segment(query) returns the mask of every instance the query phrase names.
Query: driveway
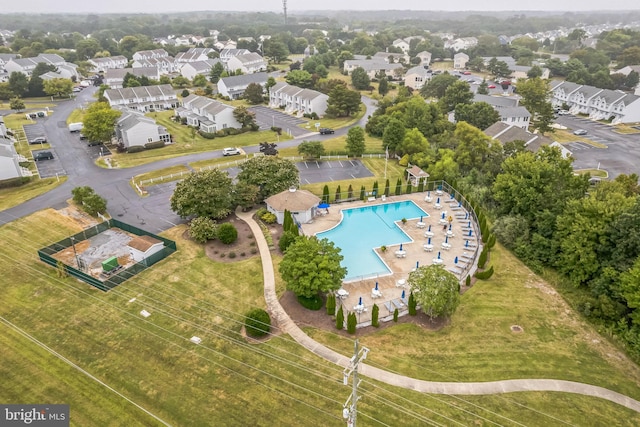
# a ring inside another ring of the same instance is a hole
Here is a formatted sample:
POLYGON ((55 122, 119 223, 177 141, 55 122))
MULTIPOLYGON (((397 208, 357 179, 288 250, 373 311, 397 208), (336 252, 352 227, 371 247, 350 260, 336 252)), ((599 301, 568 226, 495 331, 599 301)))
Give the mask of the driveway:
POLYGON ((309 119, 302 119, 286 114, 281 111, 260 105, 251 107, 248 109, 256 114, 256 121, 260 127, 260 130, 267 130, 272 127, 280 127, 286 133, 290 133, 294 138, 310 132, 298 126, 307 122, 309 119))
POLYGON ((581 117, 567 115, 556 118, 556 122, 565 126, 572 132, 577 129, 587 130, 587 135, 581 136, 580 139, 586 139, 606 146, 608 148, 601 148, 580 142, 573 142, 566 145, 572 151, 574 159, 574 167, 577 169, 598 168, 607 170, 611 179, 621 174, 639 173, 640 159, 640 134, 627 135, 616 133, 613 126, 597 122, 581 117))

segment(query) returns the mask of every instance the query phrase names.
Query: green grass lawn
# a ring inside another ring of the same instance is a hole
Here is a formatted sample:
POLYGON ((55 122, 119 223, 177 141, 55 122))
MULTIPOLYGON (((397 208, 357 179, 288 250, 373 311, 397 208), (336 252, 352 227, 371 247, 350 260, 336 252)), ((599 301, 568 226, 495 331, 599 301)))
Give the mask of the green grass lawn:
MULTIPOLYGON (((14 267, 4 272, 2 316, 171 425, 267 425, 303 425, 320 422, 324 426, 342 426, 341 408, 351 389, 342 385, 342 369, 317 358, 281 334, 262 344, 248 344, 239 334, 243 314, 255 307, 264 307, 261 265, 258 257, 222 264, 208 260, 201 246, 185 239, 184 225, 162 234, 178 242, 177 253, 105 294, 73 279, 58 279, 55 270, 37 261, 36 249, 80 229, 71 220, 52 211, 44 211, 0 227, 0 258, 14 267), (198 347, 188 341, 195 334, 204 340, 198 347), (138 314, 143 308, 152 314, 146 320, 138 314)), ((436 333, 406 323, 361 337, 361 343, 371 349, 366 363, 420 378, 446 381, 485 380, 532 376, 568 379, 597 384, 640 398, 638 368, 582 323, 543 283, 500 247, 492 253, 491 263, 498 268, 492 280, 478 283, 463 296, 462 303, 449 326, 436 333), (511 324, 521 324, 525 333, 513 334, 508 330, 511 324)), ((423 426, 432 423, 469 425, 495 423, 503 425, 557 425, 561 421, 576 425, 610 425, 639 425, 639 415, 602 400, 559 393, 522 393, 492 396, 448 396, 426 395, 381 384, 364 377, 362 381, 358 418, 363 425, 423 426)), ((71 403, 73 425, 153 425, 157 422, 111 392, 46 353, 2 325, 3 332, 0 342, 0 374, 5 385, 0 390, 0 402, 42 401, 71 403)), ((353 342, 329 332, 306 328, 310 335, 347 355, 352 352, 353 342)), ((279 293, 284 287, 277 277, 279 293)))
POLYGON ((0 189, 0 211, 16 206, 24 202, 49 191, 67 181, 67 176, 62 176, 58 179, 52 178, 39 179, 38 177, 33 177, 32 180, 28 183, 19 187, 8 188, 0 189))
MULTIPOLYGON (((340 136, 323 141, 323 144, 325 148, 325 155, 346 155, 346 135, 344 136, 340 136)), ((383 153, 381 138, 372 137, 365 133, 365 154, 376 154, 383 153)), ((297 147, 290 147, 288 148, 279 149, 279 155, 284 157, 291 156, 299 156, 297 147)), ((314 136, 310 136, 305 140, 310 141, 315 141, 314 136)))
POLYGON ((609 173, 605 170, 599 169, 581 169, 579 170, 574 170, 574 172, 580 174, 584 174, 588 173, 593 177, 598 177, 607 178, 609 173))
POLYGON ((67 124, 74 123, 83 122, 84 110, 78 109, 74 109, 71 113, 67 118, 66 122, 67 124))

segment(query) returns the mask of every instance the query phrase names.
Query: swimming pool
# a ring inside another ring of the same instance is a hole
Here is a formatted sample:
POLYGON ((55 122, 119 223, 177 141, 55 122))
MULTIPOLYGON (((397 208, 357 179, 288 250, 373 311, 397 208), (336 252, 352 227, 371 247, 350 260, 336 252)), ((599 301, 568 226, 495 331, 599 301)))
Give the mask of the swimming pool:
POLYGON ((347 269, 346 281, 375 276, 389 274, 390 270, 383 261, 379 258, 374 249, 383 245, 389 246, 412 242, 411 238, 399 227, 395 223, 403 218, 410 219, 429 216, 427 214, 411 200, 342 210, 342 220, 337 226, 327 231, 316 234, 318 238, 326 238, 339 247, 344 258, 341 264, 347 269))

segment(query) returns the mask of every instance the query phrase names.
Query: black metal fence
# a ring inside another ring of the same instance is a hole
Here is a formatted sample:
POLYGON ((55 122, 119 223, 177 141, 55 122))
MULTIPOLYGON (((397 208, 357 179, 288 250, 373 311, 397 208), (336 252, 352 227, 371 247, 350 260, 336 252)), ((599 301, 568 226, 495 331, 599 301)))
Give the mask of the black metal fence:
POLYGON ((63 268, 70 275, 77 278, 82 281, 103 291, 107 291, 117 286, 123 282, 172 254, 176 251, 177 247, 175 242, 128 224, 122 222, 116 219, 110 219, 107 221, 103 222, 57 242, 38 250, 40 260, 55 268, 63 268), (89 239, 111 228, 118 228, 129 233, 139 236, 146 235, 162 241, 164 245, 163 249, 151 255, 143 260, 113 274, 105 280, 101 280, 86 273, 59 260, 55 259, 52 255, 72 246, 74 242, 78 242, 89 239))

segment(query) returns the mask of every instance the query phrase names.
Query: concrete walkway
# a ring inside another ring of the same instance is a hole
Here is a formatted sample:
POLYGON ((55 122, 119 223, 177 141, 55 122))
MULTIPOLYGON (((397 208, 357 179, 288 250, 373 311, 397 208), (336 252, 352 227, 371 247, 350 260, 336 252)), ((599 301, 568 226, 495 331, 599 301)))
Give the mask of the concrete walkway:
MULTIPOLYGON (((420 380, 400 375, 367 365, 362 363, 359 367, 359 373, 376 380, 392 385, 424 393, 437 394, 466 395, 482 395, 532 391, 544 391, 572 393, 596 397, 608 400, 640 413, 640 402, 624 395, 604 388, 587 384, 569 381, 550 379, 521 379, 486 382, 436 382, 420 380)), ((350 358, 332 350, 317 342, 304 333, 290 318, 280 303, 276 293, 274 271, 270 250, 261 229, 252 217, 254 212, 242 212, 238 210, 235 214, 249 225, 256 238, 262 261, 263 270, 264 292, 268 313, 282 331, 290 335, 296 342, 317 355, 343 368, 349 365, 350 358)))

